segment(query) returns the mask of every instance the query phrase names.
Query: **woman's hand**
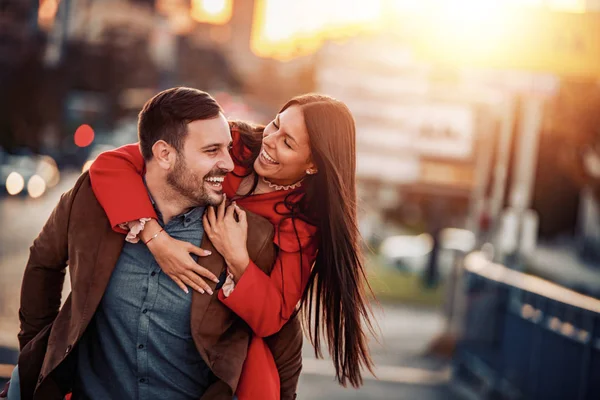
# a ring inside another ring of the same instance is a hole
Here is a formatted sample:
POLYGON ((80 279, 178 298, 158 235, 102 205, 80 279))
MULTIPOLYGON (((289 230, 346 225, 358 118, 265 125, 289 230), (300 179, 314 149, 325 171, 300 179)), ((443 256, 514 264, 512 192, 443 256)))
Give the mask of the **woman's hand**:
POLYGON ((228 266, 230 271, 234 276, 234 280, 237 281, 247 267, 250 260, 247 249, 247 222, 245 212, 234 202, 226 208, 226 199, 224 195, 224 201, 215 209, 215 207, 209 207, 203 218, 204 228, 216 250, 223 256, 228 266))
MULTIPOLYGON (((171 237, 163 231, 146 245, 154 256, 162 271, 166 274, 185 292, 189 292, 186 285, 199 292, 213 294, 210 286, 206 283, 204 278, 211 280, 218 284, 218 279, 212 272, 196 263, 189 253, 193 253, 200 257, 210 255, 211 252, 195 246, 188 242, 178 240, 171 237)), ((153 219, 155 225, 160 229, 160 225, 153 219)), ((159 231, 155 229, 150 232, 159 231)), ((145 230, 149 228, 147 225, 145 230)))

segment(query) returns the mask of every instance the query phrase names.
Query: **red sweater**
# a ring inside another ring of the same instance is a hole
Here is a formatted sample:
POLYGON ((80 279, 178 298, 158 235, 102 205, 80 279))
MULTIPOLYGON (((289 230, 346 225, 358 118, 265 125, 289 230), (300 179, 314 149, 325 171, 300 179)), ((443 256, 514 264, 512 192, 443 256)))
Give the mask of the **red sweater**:
MULTIPOLYGON (((217 291, 219 299, 234 312, 247 322, 255 334, 252 340, 236 393, 240 400, 279 400, 279 379, 273 358, 262 338, 278 332, 294 311, 306 286, 317 251, 317 228, 303 221, 287 219, 275 211, 276 204, 281 203, 290 192, 286 191, 276 191, 235 200, 240 206, 268 219, 275 227, 275 243, 279 249, 277 260, 270 276, 266 275, 251 261, 230 295, 225 298, 221 290, 217 291)), ((107 214, 113 228, 120 232, 119 224, 147 217, 158 218, 147 195, 147 190, 143 182, 144 164, 138 145, 131 144, 112 151, 102 153, 93 164, 90 170, 92 186, 95 194, 107 214)), ((222 186, 228 198, 234 198, 242 179, 236 175, 244 175, 246 171, 242 166, 236 166, 233 173, 228 174, 222 186)), ((241 147, 238 130, 232 129, 233 151, 246 153, 247 149, 241 147)))

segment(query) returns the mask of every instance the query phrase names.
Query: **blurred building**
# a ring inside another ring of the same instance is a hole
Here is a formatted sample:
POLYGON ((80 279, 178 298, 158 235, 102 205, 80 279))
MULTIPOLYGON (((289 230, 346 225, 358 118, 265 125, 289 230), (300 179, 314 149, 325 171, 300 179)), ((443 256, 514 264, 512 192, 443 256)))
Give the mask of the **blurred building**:
POLYGON ((486 174, 477 173, 489 169, 490 144, 495 134, 493 120, 496 116, 491 112, 489 94, 482 90, 472 94, 467 90, 459 75, 437 70, 427 63, 417 60, 405 41, 387 33, 352 39, 339 43, 329 42, 319 52, 316 70, 317 90, 334 96, 345 102, 353 113, 357 126, 357 172, 361 188, 360 198, 364 202, 368 218, 407 225, 418 231, 436 231, 445 226, 466 227, 470 214, 475 213, 475 195, 485 187, 486 174))

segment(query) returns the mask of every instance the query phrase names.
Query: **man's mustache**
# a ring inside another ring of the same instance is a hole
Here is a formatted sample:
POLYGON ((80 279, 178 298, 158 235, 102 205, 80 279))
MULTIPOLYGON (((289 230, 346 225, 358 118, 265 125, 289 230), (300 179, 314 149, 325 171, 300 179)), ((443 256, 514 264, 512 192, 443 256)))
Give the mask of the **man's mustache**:
POLYGON ((225 177, 229 171, 224 169, 220 169, 220 168, 216 170, 214 170, 212 171, 207 174, 204 179, 209 178, 215 177, 217 178, 221 177, 225 177))

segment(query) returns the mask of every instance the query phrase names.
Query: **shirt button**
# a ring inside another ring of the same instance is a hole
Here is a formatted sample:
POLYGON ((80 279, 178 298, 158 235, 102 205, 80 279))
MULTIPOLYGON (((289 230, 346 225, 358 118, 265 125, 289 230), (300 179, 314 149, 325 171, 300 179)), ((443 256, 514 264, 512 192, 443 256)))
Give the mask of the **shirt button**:
POLYGON ((157 273, 153 271, 151 274, 151 276, 155 276, 156 274, 157 273))
POLYGON ((41 373, 38 378, 38 382, 41 382, 43 380, 43 376, 41 373))
POLYGON ((143 349, 144 347, 143 343, 142 345, 141 343, 138 347, 139 349, 143 349))
POLYGON ((145 309, 141 312, 144 314, 146 314, 148 310, 146 309, 145 309))
POLYGON ((72 347, 71 345, 68 345, 66 349, 65 354, 67 354, 71 351, 72 347))
POLYGON ((142 377, 139 381, 140 383, 144 383, 145 381, 144 377, 143 379, 142 377))

